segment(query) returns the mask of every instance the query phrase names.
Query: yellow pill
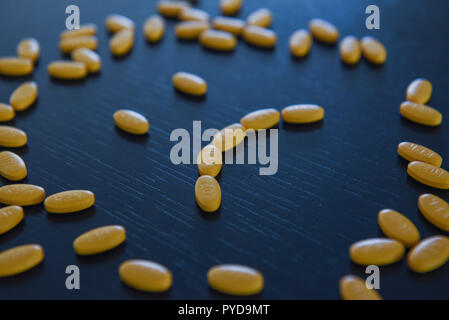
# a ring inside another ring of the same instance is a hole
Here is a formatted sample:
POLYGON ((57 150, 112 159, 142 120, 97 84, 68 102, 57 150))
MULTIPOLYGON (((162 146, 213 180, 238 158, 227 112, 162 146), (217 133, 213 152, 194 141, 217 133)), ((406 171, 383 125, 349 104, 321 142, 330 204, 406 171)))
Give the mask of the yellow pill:
POLYGON ((99 71, 101 67, 101 61, 100 57, 96 52, 86 48, 78 48, 74 50, 73 50, 71 54, 73 60, 76 61, 81 62, 85 64, 88 72, 95 73, 99 71))
POLYGON ((36 101, 38 94, 38 88, 36 82, 30 81, 31 82, 26 82, 21 85, 11 94, 10 99, 10 103, 13 108, 17 111, 24 111, 29 107, 36 101))
POLYGON ((418 230, 414 224, 407 218, 405 216, 394 210, 386 209, 379 212, 378 217, 378 223, 381 229, 386 236, 390 238, 398 241, 402 243, 407 247, 411 247, 418 243, 420 239, 420 234, 418 230))
POLYGON ((218 30, 229 32, 237 36, 241 35, 245 26, 245 22, 243 20, 234 18, 224 17, 215 17, 213 21, 213 27, 218 30))
POLYGON ((221 12, 225 15, 235 15, 241 8, 243 0, 220 0, 220 6, 221 12))
POLYGON ((45 198, 45 191, 42 187, 34 185, 28 184, 11 184, 0 187, 0 202, 6 204, 10 205, 29 206, 38 204, 42 202, 45 198))
POLYGON ((87 73, 87 68, 85 63, 74 61, 54 61, 47 66, 47 70, 50 76, 56 78, 70 80, 80 79, 86 77, 87 73))
POLYGON ((302 124, 311 123, 319 121, 323 119, 325 114, 324 110, 321 106, 310 104, 297 104, 299 105, 294 105, 286 107, 282 110, 282 117, 283 121, 290 123, 302 124))
POLYGON ((382 64, 386 61, 387 57, 387 52, 384 46, 381 42, 374 38, 370 36, 366 36, 361 39, 361 42, 362 52, 366 60, 367 60, 372 63, 377 64, 382 64))
POLYGON ((449 189, 449 172, 443 169, 430 164, 418 161, 414 161, 408 164, 407 172, 409 176, 418 181, 428 186, 440 189, 449 189))
POLYGON ((201 175, 197 180, 195 186, 195 195, 196 201, 199 207, 204 211, 208 212, 212 212, 216 211, 220 207, 221 201, 221 189, 219 184, 215 178, 211 176, 207 175, 201 175))
POLYGON ((332 44, 338 40, 339 36, 339 31, 334 25, 327 21, 320 19, 313 19, 309 21, 308 27, 314 38, 320 41, 325 43, 332 44))
POLYGON ((63 31, 60 35, 60 38, 76 37, 81 36, 91 36, 96 34, 97 32, 97 26, 94 24, 88 24, 80 26, 80 29, 68 30, 63 31))
POLYGON ((184 72, 178 72, 172 77, 172 81, 175 88, 180 91, 184 93, 196 96, 201 96, 206 94, 207 90, 207 84, 205 80, 198 76, 190 73, 184 72))
POLYGON ((264 287, 264 276, 257 270, 248 266, 232 264, 224 264, 222 265, 217 265, 209 269, 207 276, 209 286, 218 291, 225 294, 241 296, 260 294, 264 287))
POLYGON ((351 245, 350 250, 350 257, 353 262, 362 265, 376 265, 380 266, 394 263, 398 261, 403 257, 405 249, 403 244, 397 240, 378 238, 359 241, 351 245))
POLYGON ((263 129, 267 129, 274 126, 279 123, 280 119, 280 115, 279 111, 273 108, 265 108, 267 109, 262 109, 254 111, 248 114, 241 118, 240 123, 247 129, 252 129, 256 130, 263 129))
POLYGON ((86 209, 92 206, 95 202, 95 198, 94 194, 90 191, 86 190, 71 190, 57 193, 50 196, 45 199, 44 204, 46 211, 52 213, 69 213, 81 211, 86 209))
POLYGON ((212 144, 214 145, 223 152, 224 152, 233 148, 240 144, 244 139, 246 135, 246 129, 239 123, 235 123, 226 127, 221 130, 213 137, 212 144))
POLYGON ((39 42, 36 39, 32 38, 27 38, 25 39, 24 39, 18 44, 17 51, 18 56, 24 58, 28 58, 32 60, 32 61, 36 61, 39 58, 40 48, 39 42))
POLYGON ((432 85, 430 81, 426 79, 419 78, 411 82, 408 87, 406 93, 406 100, 413 102, 420 103, 418 104, 423 104, 427 103, 430 99, 432 94, 432 85))
POLYGON ((6 206, 8 207, 1 208, 0 211, 0 235, 5 233, 10 230, 16 226, 23 220, 24 216, 22 207, 18 206, 6 206))
POLYGON ((339 283, 340 295, 343 300, 382 300, 381 296, 378 293, 375 289, 369 289, 366 285, 365 281, 357 276, 348 275, 341 278, 339 283))
POLYGON ((180 15, 182 10, 191 6, 189 3, 185 1, 162 0, 158 2, 157 7, 160 14, 168 18, 176 18, 180 15))
POLYGON ((410 251, 407 258, 409 268, 415 272, 420 273, 424 273, 432 271, 442 266, 448 261, 449 257, 449 238, 445 236, 433 236, 423 240, 410 251))
POLYGON ((206 30, 200 34, 199 40, 201 44, 205 47, 209 49, 221 51, 229 51, 234 49, 237 44, 237 40, 235 36, 231 33, 225 31, 211 30, 206 30))
POLYGON ((198 155, 197 160, 198 170, 200 175, 208 175, 214 177, 221 171, 222 167, 222 153, 220 149, 210 143, 209 145, 205 146, 198 155))
POLYGON ((184 40, 190 40, 197 39, 202 32, 207 30, 210 29, 210 23, 206 21, 183 21, 185 22, 178 23, 175 28, 175 32, 178 38, 184 40))
POLYGON ((442 114, 437 110, 429 106, 407 101, 400 104, 400 114, 404 117, 411 121, 424 125, 433 126, 439 126, 442 121, 442 114))
POLYGON ((5 277, 14 275, 19 274, 28 270, 34 267, 40 263, 44 258, 44 252, 43 248, 39 245, 35 244, 28 244, 15 247, 4 251, 0 253, 0 277, 5 277))
POLYGON ((15 112, 13 108, 9 105, 8 104, 0 103, 0 122, 6 122, 12 120, 15 116, 15 112))
POLYGON ((112 226, 107 226, 96 228, 84 233, 79 236, 74 240, 73 245, 75 252, 80 255, 91 255, 101 253, 112 249, 118 246, 126 240, 126 232, 123 226, 117 225, 110 225, 112 226))
POLYGON ((158 42, 163 37, 165 30, 165 24, 164 20, 161 16, 157 15, 152 15, 154 16, 151 16, 145 21, 143 29, 144 34, 146 38, 149 42, 158 42))
POLYGON ((292 34, 289 39, 289 45, 291 54, 296 57, 302 57, 306 56, 309 52, 312 44, 312 38, 310 34, 307 30, 303 29, 299 29, 292 34))
POLYGON ((146 134, 149 129, 149 123, 147 119, 142 115, 134 111, 123 109, 115 112, 113 116, 114 121, 117 127, 129 133, 139 135, 146 134))
POLYGON ((132 49, 134 42, 134 34, 133 30, 127 29, 123 29, 112 36, 109 43, 110 50, 114 56, 122 56, 126 54, 132 49))
POLYGON ((17 128, 12 127, 10 126, 0 125, 0 146, 7 147, 20 147, 24 146, 27 142, 27 136, 25 132, 17 128))
POLYGON ((246 21, 248 26, 249 25, 258 26, 260 27, 267 28, 271 25, 272 21, 272 11, 266 8, 262 8, 255 11, 248 16, 246 21))
POLYGON ((122 263, 119 267, 119 276, 122 281, 129 286, 135 289, 148 292, 163 292, 169 290, 172 285, 172 274, 168 268, 156 262, 145 260, 139 260, 128 260, 122 263))
POLYGON ((64 53, 69 53, 73 51, 74 49, 79 48, 87 48, 93 50, 97 49, 98 43, 97 38, 94 36, 79 36, 75 37, 69 37, 61 39, 59 44, 60 50, 64 53))
POLYGON ((359 41, 356 37, 352 36, 345 36, 341 41, 339 46, 339 50, 342 61, 347 64, 354 64, 358 63, 361 57, 362 51, 361 46, 359 41))
POLYGON ((440 167, 442 163, 442 158, 439 154, 432 150, 421 145, 409 142, 403 142, 398 145, 398 154, 405 159, 411 162, 415 161, 419 161, 431 164, 435 166, 440 167))
POLYGON ((420 211, 425 218, 431 223, 437 227, 445 231, 449 231, 449 204, 442 199, 434 195, 430 194, 424 194, 419 197, 418 204, 420 211))
POLYGON ((33 62, 30 58, 12 57, 2 57, 0 60, 0 74, 7 76, 24 76, 28 75, 32 73, 34 69, 33 62))
POLYGON ((133 30, 135 25, 133 21, 127 17, 117 14, 113 14, 106 17, 105 21, 105 25, 109 32, 114 33, 124 30, 133 30))
POLYGON ((264 28, 256 26, 251 25, 244 28, 243 33, 243 37, 245 41, 255 46, 266 48, 270 48, 274 47, 277 41, 277 37, 274 31, 264 28))
POLYGON ((9 151, 2 151, 0 154, 0 174, 5 178, 12 181, 19 181, 23 179, 27 176, 27 169, 25 163, 21 157, 14 153, 9 151))
POLYGON ((185 21, 208 21, 210 17, 208 13, 202 10, 194 8, 187 7, 183 9, 182 9, 179 15, 179 19, 185 21))

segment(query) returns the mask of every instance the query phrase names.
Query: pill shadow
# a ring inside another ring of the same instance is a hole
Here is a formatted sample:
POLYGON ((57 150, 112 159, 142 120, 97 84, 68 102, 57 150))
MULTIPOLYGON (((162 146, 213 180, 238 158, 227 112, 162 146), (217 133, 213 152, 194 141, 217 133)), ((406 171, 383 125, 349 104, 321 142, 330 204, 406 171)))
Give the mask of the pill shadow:
POLYGON ((112 59, 113 60, 117 62, 123 61, 124 60, 131 56, 132 56, 134 50, 133 49, 133 48, 125 54, 123 55, 117 56, 113 54, 112 53, 111 51, 110 55, 112 59))
POLYGON ((177 97, 184 99, 182 100, 187 100, 191 102, 200 103, 201 103, 205 102, 207 98, 207 94, 200 96, 196 96, 188 94, 178 90, 179 89, 174 88, 175 93, 177 97))
POLYGON ((29 177, 25 177, 24 179, 16 181, 12 181, 7 179, 3 177, 1 177, 0 180, 2 182, 2 186, 8 185, 11 184, 16 184, 29 183, 28 178, 29 177))
POLYGON ((16 286, 19 284, 28 282, 35 278, 39 277, 43 272, 45 268, 45 261, 43 261, 38 265, 36 266, 31 269, 19 274, 12 276, 8 277, 0 278, 0 288, 5 288, 9 287, 16 286))
MULTIPOLYGON (((9 151, 14 153, 22 157, 27 154, 28 154, 29 150, 27 145, 25 145, 25 146, 17 148, 12 148, 0 147, 0 151, 9 151)), ((9 121, 7 125, 12 125, 9 121)), ((9 181, 8 179, 7 181, 9 181)))
MULTIPOLYGON (((402 270, 406 264, 405 260, 404 258, 399 261, 392 264, 385 265, 383 266, 379 266, 380 272, 380 274, 385 273, 397 274, 398 272, 402 272, 402 270)), ((361 265, 359 265, 351 261, 350 264, 350 269, 352 274, 363 274, 367 276, 368 276, 365 272, 367 266, 361 265)), ((406 256, 407 252, 406 252, 404 256, 406 256)), ((384 237, 382 236, 382 238, 386 238, 384 237)))
MULTIPOLYGON (((421 210, 417 209, 416 213, 419 223, 420 229, 423 229, 432 235, 444 235, 449 236, 449 231, 445 231, 437 227, 427 220, 424 216, 420 211, 421 210)), ((427 237, 423 237, 421 238, 425 238, 427 237)))
POLYGON ((86 80, 86 78, 78 79, 63 79, 55 78, 50 76, 50 82, 53 84, 71 86, 78 86, 84 84, 86 80))
POLYGON ((434 283, 437 281, 441 280, 441 276, 445 276, 443 275, 448 271, 444 269, 446 265, 447 268, 447 264, 442 266, 432 271, 424 273, 417 273, 412 270, 407 266, 406 269, 407 269, 407 273, 412 281, 417 282, 423 284, 429 283, 434 283))
POLYGON ((71 223, 84 220, 89 218, 95 215, 96 209, 97 208, 94 206, 87 209, 78 212, 72 213, 67 213, 63 214, 53 213, 47 212, 47 219, 52 222, 58 224, 67 223, 71 223))
POLYGON ((401 126, 410 129, 423 133, 434 135, 435 135, 439 134, 441 130, 441 126, 427 126, 416 123, 409 120, 401 116, 400 121, 401 126))
POLYGON ((214 221, 218 220, 221 215, 221 205, 220 207, 217 211, 213 212, 207 212, 203 211, 196 203, 196 207, 197 213, 203 220, 210 221, 214 221))
POLYGON ((79 255, 75 253, 77 262, 81 265, 94 265, 100 263, 109 261, 114 259, 118 257, 123 254, 126 248, 126 240, 125 242, 114 248, 105 252, 93 255, 79 255))
POLYGON ((271 53, 275 51, 276 50, 276 46, 270 47, 262 47, 246 42, 245 42, 248 47, 255 49, 261 52, 262 53, 271 53))
POLYGON ((15 83, 19 83, 17 84, 27 81, 32 81, 33 79, 33 73, 29 74, 31 75, 21 76, 12 76, 0 75, 0 79, 5 82, 15 83))
POLYGON ((121 282, 121 290, 126 294, 132 296, 132 298, 137 299, 159 300, 166 300, 171 299, 172 293, 170 288, 168 291, 157 293, 150 292, 146 292, 139 290, 135 289, 121 282))
POLYGON ((408 186, 418 193, 422 194, 427 193, 433 193, 438 192, 440 197, 444 198, 449 197, 449 190, 445 190, 431 187, 424 184, 418 181, 411 177, 406 173, 407 175, 406 181, 408 186))
POLYGON ((349 70, 353 70, 359 68, 360 61, 356 63, 352 64, 345 63, 345 62, 340 59, 341 60, 340 62, 344 69, 349 70))
POLYGON ((20 223, 10 230, 0 235, 0 244, 9 242, 18 236, 23 230, 26 223, 24 218, 20 223))
POLYGON ((304 56, 301 57, 295 56, 292 54, 290 54, 290 59, 294 62, 296 63, 305 62, 308 60, 309 60, 310 54, 311 56, 310 52, 304 56))
MULTIPOLYGON (((15 118, 25 119, 32 115, 36 110, 38 108, 39 102, 39 98, 37 98, 36 101, 25 110, 17 112, 15 118)), ((20 126, 19 127, 20 129, 20 126)))
POLYGON ((122 130, 117 127, 115 127, 115 132, 123 138, 131 142, 138 143, 143 144, 141 143, 146 143, 150 137, 150 133, 146 133, 142 135, 137 135, 126 132, 122 130))
POLYGON ((27 206, 21 206, 23 207, 25 216, 28 215, 32 215, 40 213, 42 213, 45 211, 42 204, 35 204, 37 205, 27 206))
POLYGON ((409 163, 410 162, 400 156, 398 156, 397 161, 399 165, 402 169, 407 170, 407 168, 409 163))
POLYGON ((373 69, 374 70, 381 70, 385 68, 386 68, 386 66, 387 62, 386 62, 382 64, 377 64, 370 61, 366 59, 362 59, 365 61, 369 68, 373 69))
POLYGON ((309 132, 321 129, 323 127, 324 121, 322 120, 314 123, 304 124, 296 124, 284 122, 282 122, 282 129, 285 129, 286 131, 299 132, 309 132))
POLYGON ((224 56, 231 56, 235 53, 235 49, 231 50, 217 50, 209 48, 202 46, 202 51, 207 52, 213 54, 224 56))
POLYGON ((263 299, 263 291, 259 293, 254 295, 242 296, 237 296, 225 294, 218 291, 210 287, 209 286, 209 293, 212 299, 221 300, 258 300, 263 299))

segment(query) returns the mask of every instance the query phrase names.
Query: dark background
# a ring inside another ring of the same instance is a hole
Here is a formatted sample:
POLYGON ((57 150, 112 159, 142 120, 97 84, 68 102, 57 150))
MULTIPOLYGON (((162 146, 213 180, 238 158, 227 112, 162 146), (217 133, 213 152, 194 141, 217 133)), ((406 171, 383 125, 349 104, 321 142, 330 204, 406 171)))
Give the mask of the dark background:
MULTIPOLYGON (((447 169, 449 134, 447 118, 439 128, 423 127, 401 119, 398 110, 408 84, 418 76, 432 80, 434 92, 430 103, 448 117, 448 60, 449 52, 448 1, 375 1, 381 12, 381 29, 368 31, 365 27, 365 8, 374 1, 315 1, 246 0, 238 17, 244 18, 255 9, 266 7, 273 9, 278 45, 274 50, 259 50, 240 41, 234 53, 222 54, 204 50, 198 43, 177 42, 173 31, 174 21, 168 21, 164 41, 153 46, 146 42, 141 31, 144 20, 155 11, 156 1, 37 1, 1 0, 0 5, 0 56, 14 55, 18 41, 33 35, 41 44, 41 57, 33 75, 25 78, 0 78, 0 101, 8 102, 10 93, 25 80, 35 80, 40 88, 38 102, 9 123, 28 132, 28 146, 14 150, 24 158, 30 173, 25 182, 43 186, 48 195, 68 189, 90 189, 96 194, 96 206, 82 213, 62 216, 47 214, 41 205, 25 208, 25 220, 16 228, 0 237, 0 250, 27 243, 40 243, 45 249, 45 261, 35 269, 17 276, 0 280, 0 298, 121 298, 145 298, 204 299, 225 297, 207 288, 206 273, 211 266, 222 263, 237 263, 252 266, 264 272, 266 287, 257 298, 274 299, 339 299, 338 279, 347 273, 365 277, 364 268, 351 263, 347 254, 350 244, 361 239, 383 236, 377 225, 377 212, 385 208, 393 208, 403 213, 416 224, 423 237, 445 233, 429 224, 418 211, 417 200, 420 194, 430 192, 449 201, 449 193, 421 185, 406 175, 406 164, 396 153, 398 142, 405 141, 420 143, 440 153, 447 169), (306 126, 279 125, 279 170, 275 176, 258 176, 259 165, 225 165, 218 179, 222 189, 222 206, 216 214, 204 214, 197 208, 194 197, 194 184, 198 175, 196 165, 173 165, 170 161, 170 132, 178 127, 192 130, 192 120, 201 120, 203 128, 221 128, 238 121, 246 113, 264 107, 280 108, 296 103, 317 103, 327 109, 323 123, 306 126), (341 35, 374 35, 386 45, 389 59, 384 66, 375 67, 364 61, 349 69, 341 63, 337 46, 326 46, 314 43, 310 55, 299 61, 290 57, 287 38, 297 29, 306 27, 309 18, 326 18, 339 28, 341 35), (58 48, 59 34, 65 27, 65 6, 77 4, 81 11, 81 23, 96 23, 103 66, 100 73, 74 83, 49 79, 45 66, 52 61, 63 58, 58 48), (166 294, 144 294, 128 288, 120 282, 117 269, 120 263, 128 258, 143 258, 157 261, 170 268, 174 276, 173 288, 166 294), (125 244, 105 254, 82 258, 73 253, 72 242, 78 235, 92 228, 110 224, 123 224, 128 236, 125 244), (110 13, 120 13, 135 20, 137 32, 133 51, 123 59, 113 59, 108 49, 109 36, 104 26, 104 18, 110 13), (132 108, 150 118, 150 135, 138 138, 117 131, 111 115, 119 108, 132 108), (206 99, 193 99, 175 92, 171 83, 171 75, 182 70, 196 73, 208 81, 209 89, 206 99), (81 290, 67 290, 65 268, 73 263, 81 268, 81 290)), ((412 274, 403 258, 399 263, 381 268, 381 295, 387 299, 449 299, 449 265, 428 274, 412 274)), ((219 14, 218 0, 200 0, 197 5, 214 16, 219 14)))

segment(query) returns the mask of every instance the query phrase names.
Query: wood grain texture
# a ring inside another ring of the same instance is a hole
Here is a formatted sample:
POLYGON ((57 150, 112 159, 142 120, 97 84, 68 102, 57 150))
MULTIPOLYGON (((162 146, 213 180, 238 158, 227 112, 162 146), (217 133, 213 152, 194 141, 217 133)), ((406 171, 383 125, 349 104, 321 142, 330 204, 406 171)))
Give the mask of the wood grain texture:
MULTIPOLYGON (((206 278, 207 269, 217 263, 237 263, 249 265, 264 272, 266 287, 259 299, 338 299, 338 279, 348 273, 364 277, 364 268, 351 263, 348 256, 349 244, 364 238, 382 236, 377 224, 377 211, 386 208, 398 210, 415 223, 423 237, 445 233, 430 225, 419 213, 417 203, 419 194, 430 192, 449 201, 449 192, 430 189, 407 177, 406 162, 397 157, 396 148, 400 141, 412 141, 429 147, 449 159, 449 134, 447 118, 439 128, 422 127, 401 119, 398 110, 408 84, 418 76, 432 80, 434 91, 430 104, 449 117, 449 86, 448 1, 382 1, 379 5, 381 12, 381 31, 365 30, 365 8, 373 1, 303 1, 271 0, 247 1, 239 15, 244 18, 255 9, 268 6, 274 13, 274 29, 278 35, 278 44, 275 50, 259 50, 240 41, 234 53, 222 54, 203 49, 198 43, 177 42, 173 31, 174 21, 168 21, 166 34, 161 44, 146 44, 141 28, 146 18, 155 12, 155 0, 126 1, 45 1, 5 0, 0 2, 1 39, 0 56, 15 54, 16 45, 22 38, 32 36, 40 41, 41 57, 33 75, 25 78, 0 78, 0 102, 7 102, 11 92, 25 80, 32 79, 39 84, 39 98, 35 105, 10 123, 28 132, 28 146, 16 150, 26 161, 29 173, 26 182, 43 186, 49 195, 68 189, 87 189, 95 192, 97 203, 86 212, 68 216, 48 215, 41 205, 25 209, 25 221, 17 228, 0 237, 0 250, 23 244, 36 242, 44 246, 46 257, 42 265, 22 275, 0 280, 0 298, 56 298, 60 299, 137 298, 207 299, 225 297, 208 289, 206 278), (316 103, 327 109, 323 123, 305 126, 279 124, 279 170, 275 176, 258 176, 258 165, 225 165, 219 179, 223 197, 221 209, 215 214, 204 214, 197 208, 194 197, 194 184, 198 173, 195 165, 173 165, 170 161, 170 132, 177 127, 192 130, 192 120, 201 120, 203 128, 222 128, 239 120, 244 114, 262 107, 280 108, 297 103, 316 103), (339 27, 341 35, 372 35, 381 39, 389 51, 386 66, 374 67, 363 61, 350 69, 341 63, 337 48, 314 43, 310 55, 302 60, 291 59, 288 49, 288 38, 295 29, 307 26, 308 20, 317 17, 327 19, 339 27), (65 7, 69 4, 79 4, 82 23, 96 23, 99 28, 99 51, 103 64, 102 71, 81 81, 65 82, 50 79, 45 68, 50 61, 63 58, 58 49, 59 34, 65 27, 65 7), (118 275, 118 264, 129 258, 151 259, 165 265, 173 271, 174 285, 170 292, 160 295, 142 294, 121 284, 118 275), (123 224, 129 233, 126 243, 113 251, 94 257, 77 257, 72 248, 72 240, 86 230, 108 224, 123 224), (120 59, 113 58, 108 49, 109 36, 104 26, 104 18, 110 13, 120 13, 134 20, 137 27, 135 46, 130 54, 120 59), (136 110, 148 118, 151 126, 149 136, 134 137, 115 129, 112 113, 122 107, 136 110), (175 92, 171 83, 171 75, 180 70, 196 73, 208 81, 209 91, 204 99, 193 99, 175 92), (73 263, 81 267, 81 291, 65 290, 65 267, 73 263)), ((426 275, 413 274, 404 261, 381 268, 381 295, 387 299, 448 299, 449 265, 426 275)), ((202 1, 197 4, 213 16, 219 13, 218 1, 202 1)))

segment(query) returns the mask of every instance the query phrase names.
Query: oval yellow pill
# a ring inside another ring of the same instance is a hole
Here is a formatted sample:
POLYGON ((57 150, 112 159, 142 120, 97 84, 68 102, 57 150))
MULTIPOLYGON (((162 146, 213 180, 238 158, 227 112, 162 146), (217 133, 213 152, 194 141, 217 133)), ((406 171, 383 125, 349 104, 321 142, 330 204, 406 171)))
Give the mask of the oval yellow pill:
POLYGON ((24 179, 27 175, 27 169, 25 164, 22 158, 16 154, 12 152, 8 151, 2 151, 0 154, 0 174, 5 178, 12 181, 18 181, 24 179))
POLYGON ((432 150, 423 146, 410 142, 403 142, 398 145, 398 154, 405 159, 411 162, 414 161, 419 161, 428 163, 438 167, 440 167, 442 162, 442 157, 438 154, 432 150))
POLYGON ((113 225, 109 226, 106 226, 93 229, 87 232, 80 235, 74 240, 73 245, 75 252, 80 255, 91 255, 101 253, 109 250, 114 248, 118 246, 126 240, 126 232, 123 226, 117 225, 113 225))
POLYGON ((76 37, 81 36, 91 36, 96 34, 97 32, 97 26, 94 24, 85 24, 87 25, 82 25, 81 24, 80 29, 66 30, 64 31, 60 34, 60 38, 76 37))
POLYGON ((0 211, 0 235, 5 233, 13 228, 17 225, 22 221, 24 217, 23 210, 20 206, 6 206, 8 207, 1 208, 0 211))
POLYGON ((106 17, 105 21, 105 25, 109 32, 114 33, 118 32, 122 30, 133 30, 134 28, 134 22, 130 19, 129 18, 119 14, 113 14, 106 17))
POLYGON ((198 170, 200 175, 208 175, 214 177, 221 171, 222 167, 222 153, 220 149, 213 145, 209 144, 202 149, 198 155, 197 160, 198 170))
POLYGON ((407 168, 407 172, 409 176, 418 181, 428 186, 440 189, 449 189, 449 172, 439 167, 434 166, 430 164, 418 161, 414 161, 409 164, 407 168))
POLYGON ((397 240, 378 238, 359 241, 351 245, 350 250, 350 257, 353 262, 362 265, 376 265, 380 266, 394 263, 398 261, 403 257, 405 249, 403 244, 397 240))
POLYGON ((175 32, 178 38, 184 40, 190 40, 197 39, 202 32, 207 30, 210 29, 210 23, 207 21, 183 21, 185 22, 178 23, 175 28, 175 32))
POLYGON ((246 135, 246 129, 239 123, 235 123, 226 127, 221 130, 213 137, 212 144, 214 145, 223 152, 224 152, 233 148, 240 144, 244 139, 246 135))
POLYGON ((70 190, 68 191, 60 192, 52 195, 46 198, 44 204, 46 211, 52 213, 69 213, 76 212, 87 209, 92 206, 95 202, 95 198, 94 194, 90 191, 86 190, 70 190))
POLYGON ((322 19, 313 19, 309 21, 308 27, 314 38, 320 41, 325 43, 332 44, 338 40, 339 36, 339 31, 334 25, 329 22, 322 19))
POLYGON ((119 276, 122 281, 129 286, 135 289, 148 292, 163 292, 169 290, 172 284, 172 274, 168 268, 158 263, 146 260, 139 260, 128 260, 122 263, 119 268, 119 276))
POLYGON ((27 136, 25 132, 17 128, 12 127, 10 126, 0 125, 0 146, 7 147, 20 147, 24 146, 27 142, 27 136))
POLYGON ((406 93, 406 100, 413 102, 419 103, 420 104, 424 104, 428 102, 429 101, 432 94, 432 85, 430 81, 426 79, 419 78, 411 82, 408 87, 406 93))
POLYGON ((154 16, 151 16, 145 21, 143 29, 144 34, 146 38, 149 42, 158 42, 163 37, 165 30, 165 24, 164 20, 161 16, 157 15, 152 15, 154 16))
POLYGON ((134 111, 130 110, 123 109, 115 112, 113 116, 115 124, 121 129, 129 133, 134 134, 141 135, 147 133, 149 129, 149 123, 147 119, 142 115, 134 111))
POLYGON ((252 25, 267 28, 271 25, 272 21, 272 11, 266 8, 262 8, 255 11, 248 16, 247 21, 247 25, 252 25))
POLYGON ((357 276, 348 275, 341 278, 339 283, 340 295, 343 300, 382 300, 381 296, 378 293, 375 289, 369 289, 366 285, 365 281, 357 276))
POLYGON ((0 122, 6 122, 12 120, 15 116, 15 112, 13 108, 9 105, 8 104, 0 103, 0 122))
POLYGON ((419 197, 418 204, 420 211, 425 218, 431 223, 437 227, 445 231, 449 231, 449 204, 442 199, 434 195, 430 194, 424 194, 419 197))
POLYGON ((28 75, 32 73, 34 69, 33 62, 30 58, 14 57, 0 57, 0 74, 7 76, 24 76, 28 75))
POLYGON ((191 6, 188 2, 184 1, 174 0, 176 1, 170 0, 160 0, 157 5, 158 10, 160 14, 168 18, 177 18, 180 14, 182 10, 191 6))
POLYGON ((94 36, 79 36, 75 37, 69 37, 61 39, 59 44, 60 50, 64 53, 69 53, 73 51, 74 49, 79 48, 87 48, 93 50, 97 49, 98 42, 96 37, 94 36))
POLYGON ((264 276, 257 270, 247 266, 231 264, 224 264, 222 265, 218 265, 210 268, 207 274, 208 284, 214 289, 222 293, 241 296, 248 295, 254 295, 260 293, 264 287, 264 276))
POLYGON ((299 29, 292 34, 289 39, 289 45, 291 54, 296 57, 302 57, 306 56, 309 52, 312 44, 312 38, 310 34, 307 30, 303 29, 299 29))
POLYGON ((420 234, 418 230, 414 224, 407 218, 405 216, 394 210, 389 209, 385 209, 380 211, 378 215, 378 223, 381 229, 386 236, 390 238, 398 241, 402 243, 407 247, 411 247, 418 243, 420 239, 420 234))
POLYGON ((366 36, 361 39, 361 42, 362 52, 366 60, 367 60, 372 63, 377 64, 382 64, 386 61, 387 57, 387 52, 384 46, 381 42, 374 38, 370 36, 366 36))
POLYGON ((36 101, 38 94, 38 88, 36 82, 30 81, 31 82, 26 82, 21 85, 11 94, 10 99, 10 103, 13 108, 17 111, 24 111, 29 107, 36 101))
POLYGON ((424 125, 433 126, 439 126, 442 121, 442 114, 437 110, 429 106, 407 101, 400 104, 400 114, 404 117, 411 121, 424 125))
POLYGON ((179 19, 185 21, 208 21, 210 17, 208 13, 202 10, 194 8, 189 7, 185 7, 187 8, 182 9, 179 15, 179 19))
POLYGON ((74 50, 73 50, 71 54, 73 60, 79 62, 81 62, 85 64, 88 72, 94 73, 99 71, 101 67, 101 61, 100 57, 95 51, 85 48, 78 48, 74 50))
POLYGON ((252 45, 264 48, 273 48, 277 41, 277 37, 274 31, 265 28, 252 25, 248 25, 250 26, 245 27, 243 31, 243 37, 245 41, 252 45))
POLYGON ((283 121, 290 123, 303 124, 316 122, 322 120, 324 117, 324 110, 321 106, 310 104, 297 104, 299 105, 294 105, 286 107, 282 110, 282 117, 283 121))
POLYGON ((223 17, 215 17, 213 21, 213 27, 218 30, 229 32, 237 36, 241 35, 245 26, 245 22, 243 20, 235 18, 223 17))
POLYGON ((28 270, 36 266, 43 260, 44 256, 44 252, 43 248, 39 245, 35 244, 28 244, 15 247, 4 251, 0 253, 0 277, 5 277, 14 275, 19 274, 28 270))
POLYGON ((424 273, 432 271, 442 266, 448 261, 449 257, 449 238, 445 236, 433 236, 423 240, 410 251, 407 258, 408 262, 409 268, 415 272, 420 273, 424 273))
POLYGON ((221 12, 225 15, 235 15, 240 9, 242 5, 243 0, 220 0, 220 6, 221 12))
POLYGON ((28 184, 11 184, 0 187, 0 202, 6 204, 11 205, 28 206, 35 205, 40 203, 44 200, 45 196, 45 191, 42 187, 34 185, 28 184))
POLYGON ((339 50, 342 61, 347 64, 353 64, 358 63, 361 57, 362 51, 361 46, 359 41, 356 37, 352 36, 345 36, 341 41, 339 46, 339 50))
POLYGON ((237 44, 237 40, 235 36, 229 32, 214 30, 206 30, 200 34, 199 39, 200 43, 205 47, 209 49, 221 51, 229 51, 234 49, 237 44))
POLYGON ((214 177, 206 175, 201 175, 197 180, 195 186, 195 195, 196 201, 199 207, 204 211, 208 212, 212 212, 216 211, 220 207, 221 201, 221 189, 219 184, 214 177))
POLYGON ((74 61, 54 61, 47 66, 47 70, 50 76, 56 78, 70 80, 80 79, 86 77, 87 73, 87 68, 85 63, 74 61))
POLYGON ((132 29, 123 29, 112 36, 109 43, 110 50, 114 56, 122 56, 126 54, 132 49, 134 42, 134 33, 132 29))
POLYGON ((25 39, 24 39, 18 44, 17 51, 18 56, 24 58, 28 58, 32 60, 32 61, 36 61, 39 58, 40 48, 39 42, 36 39, 32 38, 27 38, 25 39))
POLYGON ((172 77, 172 81, 175 88, 180 91, 184 93, 196 96, 201 96, 206 94, 207 90, 207 84, 205 80, 198 76, 190 73, 184 72, 178 72, 172 77))
POLYGON ((256 130, 263 129, 267 129, 274 126, 279 123, 280 119, 280 115, 279 111, 273 108, 265 108, 267 109, 262 109, 254 111, 248 114, 241 118, 240 123, 247 129, 252 129, 256 130))

